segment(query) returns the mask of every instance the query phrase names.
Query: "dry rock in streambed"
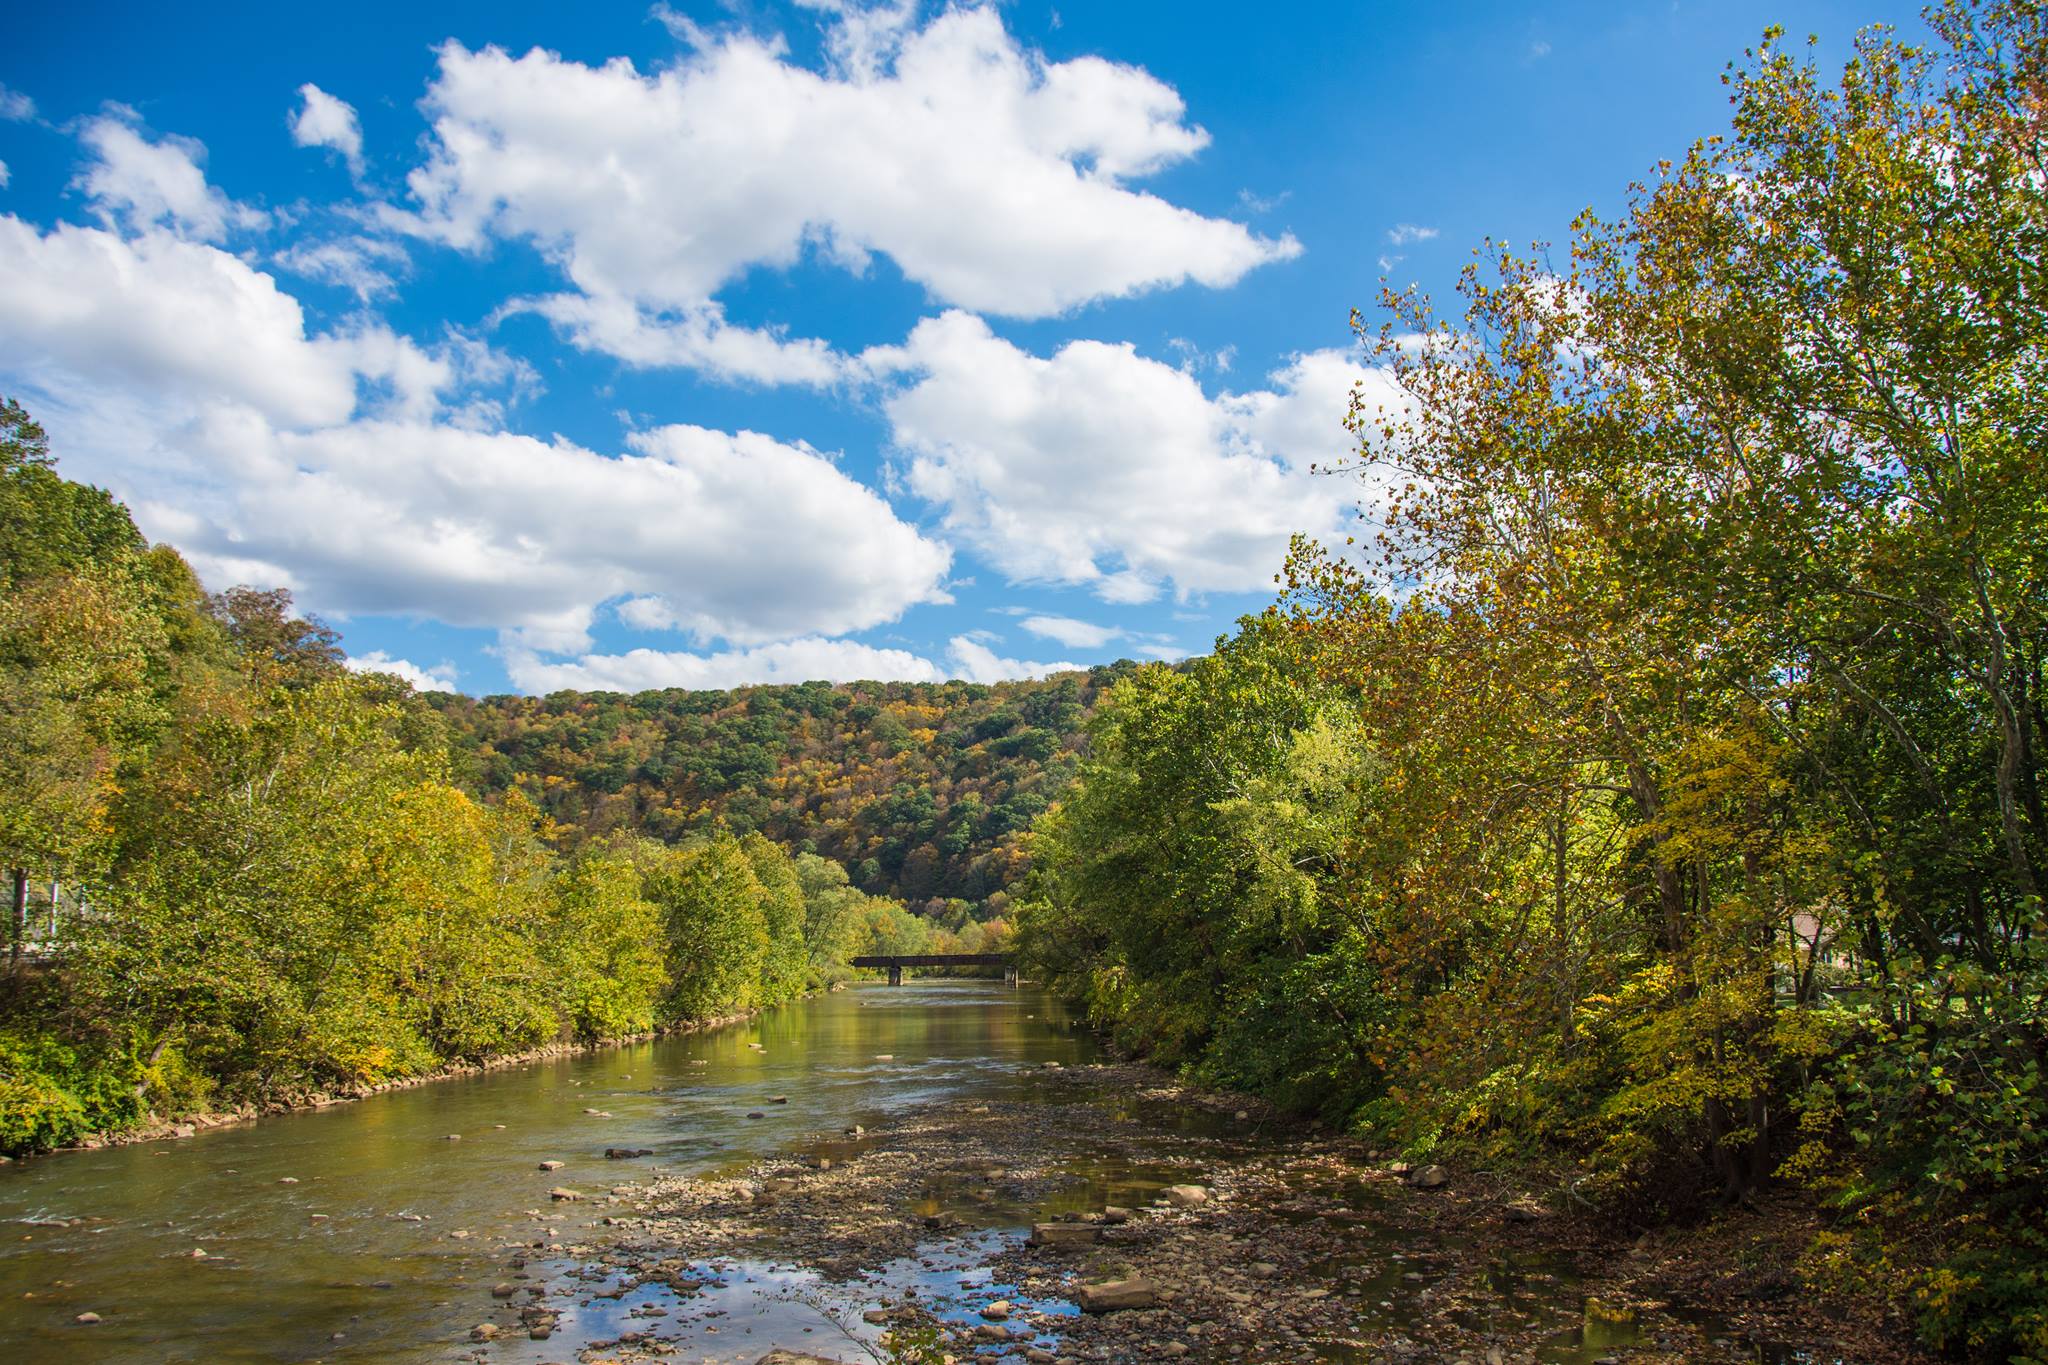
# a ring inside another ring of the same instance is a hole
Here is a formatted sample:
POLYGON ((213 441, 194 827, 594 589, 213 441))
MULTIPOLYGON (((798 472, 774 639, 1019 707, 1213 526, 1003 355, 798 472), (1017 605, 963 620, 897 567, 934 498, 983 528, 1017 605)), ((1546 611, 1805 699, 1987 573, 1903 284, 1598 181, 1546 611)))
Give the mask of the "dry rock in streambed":
POLYGON ((1438 1189, 1450 1183, 1449 1173, 1441 1165, 1430 1165, 1411 1171, 1406 1178, 1411 1187, 1428 1190, 1438 1189))
POLYGON ((1097 1314, 1123 1310, 1146 1309, 1156 1306, 1159 1300, 1157 1287, 1140 1276, 1124 1280, 1099 1282, 1082 1286, 1075 1301, 1083 1312, 1097 1314))
POLYGON ((1095 1245, 1100 1239, 1100 1231, 1095 1225, 1084 1223, 1042 1223, 1033 1225, 1029 1240, 1031 1245, 1046 1247, 1055 1250, 1077 1249, 1095 1245))
POLYGON ((755 1365, 840 1365, 840 1363, 830 1358, 778 1349, 760 1358, 755 1365))
POLYGON ((580 1192, 564 1187, 555 1187, 549 1191, 551 1200, 567 1202, 580 1200, 583 1196, 580 1192))
POLYGON ((539 1163, 538 1169, 544 1172, 551 1172, 563 1168, 566 1163, 559 1160, 545 1160, 539 1163))
POLYGON ((1181 1208, 1191 1208, 1209 1203, 1210 1193, 1203 1185, 1183 1184, 1166 1187, 1162 1192, 1162 1197, 1173 1206, 1181 1208))

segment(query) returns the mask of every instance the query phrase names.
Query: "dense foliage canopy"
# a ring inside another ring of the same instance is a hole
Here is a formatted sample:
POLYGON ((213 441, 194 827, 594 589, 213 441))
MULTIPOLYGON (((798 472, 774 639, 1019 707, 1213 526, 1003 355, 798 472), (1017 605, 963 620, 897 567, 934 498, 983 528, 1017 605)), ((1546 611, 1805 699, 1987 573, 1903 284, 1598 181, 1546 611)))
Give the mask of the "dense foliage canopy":
POLYGON ((1731 80, 1734 128, 1661 169, 1619 222, 1583 219, 1566 265, 1492 249, 1463 279, 1464 314, 1446 320, 1417 295, 1394 296, 1376 346, 1407 397, 1398 410, 1354 410, 1358 469, 1392 497, 1369 543, 1345 554, 1299 545, 1282 604, 1185 676, 1143 669, 1106 700, 1074 794, 1041 822, 1018 934, 1029 953, 1134 1045, 1347 1120, 1406 1148, 1553 1163, 1572 1198, 1670 1216, 1786 1178, 1810 1183, 1834 1212, 1808 1264, 1814 1278, 1893 1294, 1933 1344, 1982 1360, 2048 1360, 2048 818, 2042 800, 2048 615, 2047 36, 2038 6, 1954 4, 1931 13, 1944 47, 1921 53, 1873 31, 1834 85, 1774 35, 1731 80))
POLYGON ((920 913, 959 922, 1002 918, 1009 888, 1026 866, 1021 836, 1069 781, 1085 717, 1102 691, 1135 666, 1126 663, 1036 680, 994 684, 812 683, 697 692, 664 689, 635 695, 560 693, 543 698, 435 696, 429 699, 447 720, 460 772, 480 792, 522 791, 551 818, 592 838, 627 829, 667 840, 717 824, 825 856, 845 866, 861 890, 902 900, 920 913))

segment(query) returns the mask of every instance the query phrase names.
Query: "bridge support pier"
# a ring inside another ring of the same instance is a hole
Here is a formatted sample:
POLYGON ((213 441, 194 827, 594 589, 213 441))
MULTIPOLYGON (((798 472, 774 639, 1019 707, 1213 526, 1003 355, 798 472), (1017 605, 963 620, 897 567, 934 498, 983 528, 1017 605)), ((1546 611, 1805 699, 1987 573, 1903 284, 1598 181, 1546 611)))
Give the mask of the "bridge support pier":
POLYGON ((1020 985, 1020 979, 1018 969, 1014 966, 1007 966, 1004 972, 1004 984, 1008 987, 1015 989, 1020 985))
POLYGON ((901 965, 892 963, 888 969, 888 984, 893 987, 902 986, 904 969, 901 965))

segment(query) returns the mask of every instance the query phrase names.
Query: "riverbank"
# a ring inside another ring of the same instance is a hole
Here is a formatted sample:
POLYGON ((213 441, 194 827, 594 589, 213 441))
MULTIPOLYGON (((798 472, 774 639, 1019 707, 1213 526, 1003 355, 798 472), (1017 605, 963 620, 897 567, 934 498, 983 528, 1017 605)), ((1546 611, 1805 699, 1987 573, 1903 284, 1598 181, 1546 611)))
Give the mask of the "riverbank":
POLYGON ((587 1041, 560 1040, 522 1051, 475 1060, 458 1060, 416 1075, 352 1087, 285 1094, 223 1110, 154 1117, 136 1127, 94 1133, 46 1151, 0 1156, 0 1164, 103 1148, 191 1138, 205 1131, 238 1126, 269 1116, 329 1108, 386 1094, 568 1057, 593 1054, 666 1038, 704 1032, 739 1024, 759 1015, 759 1008, 701 1020, 681 1022, 656 1030, 587 1041))
MULTIPOLYGON (((1037 1362, 1154 1359, 1511 1362, 1838 1360, 1887 1365, 1921 1359, 1876 1319, 1833 1318, 1731 1226, 1638 1238, 1553 1211, 1527 1191, 1493 1177, 1388 1164, 1356 1143, 1292 1126, 1254 1102, 1191 1091, 1142 1065, 1038 1069, 1019 1099, 928 1103, 881 1131, 843 1131, 733 1171, 704 1176, 663 1175, 602 1191, 560 1191, 602 1208, 601 1240, 514 1254, 482 1320, 471 1319, 476 1360, 505 1359, 505 1343, 552 1336, 564 1318, 635 1304, 610 1334, 573 1343, 585 1362, 755 1359, 770 1342, 732 1353, 716 1333, 733 1309, 730 1285, 761 1266, 813 1274, 816 1308, 870 1342, 889 1327, 935 1337, 947 1350, 1037 1362), (580 1270, 546 1285, 526 1283, 527 1255, 565 1257, 580 1270)), ((824 1340, 771 1342, 861 1360, 858 1346, 824 1340)))

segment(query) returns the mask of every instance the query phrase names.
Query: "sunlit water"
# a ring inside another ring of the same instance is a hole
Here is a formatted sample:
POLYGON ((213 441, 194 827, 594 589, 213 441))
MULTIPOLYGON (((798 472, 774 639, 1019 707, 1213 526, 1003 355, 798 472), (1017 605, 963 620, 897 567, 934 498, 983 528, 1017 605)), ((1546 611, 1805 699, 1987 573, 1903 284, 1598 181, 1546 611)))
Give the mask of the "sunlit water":
MULTIPOLYGON (((476 1320, 512 1243, 576 1241, 602 1208, 549 1202, 554 1185, 596 1192, 649 1173, 732 1167, 854 1124, 883 1128, 892 1114, 938 1097, 1011 1094, 1034 1063, 1089 1061, 1094 1047, 1047 995, 980 982, 915 982, 900 988, 862 987, 771 1011, 744 1025, 450 1081, 167 1142, 53 1155, 0 1170, 0 1358, 12 1361, 183 1361, 447 1358, 453 1328, 476 1320), (606 1160, 606 1147, 654 1149, 641 1161, 606 1160), (103 1321, 83 1328, 73 1318, 89 1310, 103 1321), (567 1163, 554 1173, 538 1170, 543 1159, 567 1163)), ((562 1341, 537 1358, 570 1359, 562 1341)))
MULTIPOLYGON (((1188 1178, 1184 1146, 1256 1150, 1258 1139, 1238 1123, 1081 1086, 1104 1119, 1157 1137, 1157 1163, 1136 1156, 1071 1162, 1063 1188, 1029 1207, 939 1171, 903 1214, 940 1225, 913 1258, 873 1265, 853 1284, 829 1284, 803 1265, 724 1256, 719 1247, 677 1248, 690 1262, 681 1291, 576 1260, 563 1246, 606 1239, 603 1201, 551 1202, 557 1185, 596 1195, 655 1173, 733 1171, 769 1154, 847 1155, 866 1144, 841 1137, 850 1126, 886 1131, 893 1115, 937 1099, 1028 1099, 1044 1085, 1043 1064, 1093 1061, 1095 1046, 1052 997, 987 982, 915 982, 900 988, 867 986, 792 1005, 731 1028, 449 1081, 168 1142, 50 1156, 0 1170, 0 1362, 411 1361, 474 1358, 519 1365, 574 1361, 581 1346, 646 1332, 675 1345, 681 1363, 751 1362, 776 1345, 857 1361, 880 1330, 860 1322, 860 1307, 911 1292, 943 1317, 966 1323, 994 1296, 1014 1300, 1013 1327, 1074 1312, 1063 1299, 1035 1300, 989 1280, 988 1253, 1037 1218, 1148 1203, 1162 1186, 1188 1178), (471 1323, 508 1320, 533 1286, 562 1317, 544 1342, 508 1332, 480 1354, 467 1341, 471 1323), (646 1159, 608 1160, 606 1148, 653 1149, 646 1159), (492 1300, 497 1283, 517 1291, 512 1304, 492 1300)), ((1638 1325, 1601 1316, 1560 1262, 1501 1253, 1488 1288, 1461 1317, 1476 1329, 1535 1328, 1548 1335, 1541 1361, 1581 1365, 1643 1341, 1638 1325)), ((1421 1292, 1441 1278, 1444 1248, 1419 1245, 1370 1216, 1386 1194, 1358 1182, 1333 1194, 1357 1249, 1320 1270, 1352 1306, 1360 1335, 1421 1326, 1421 1292)), ((1056 1333, 1034 1327, 1007 1346, 1056 1345, 1056 1333)), ((1350 1362, 1370 1353, 1327 1346, 1318 1359, 1350 1362)), ((1791 1363, 1804 1357, 1760 1347, 1754 1359, 1791 1363)))

